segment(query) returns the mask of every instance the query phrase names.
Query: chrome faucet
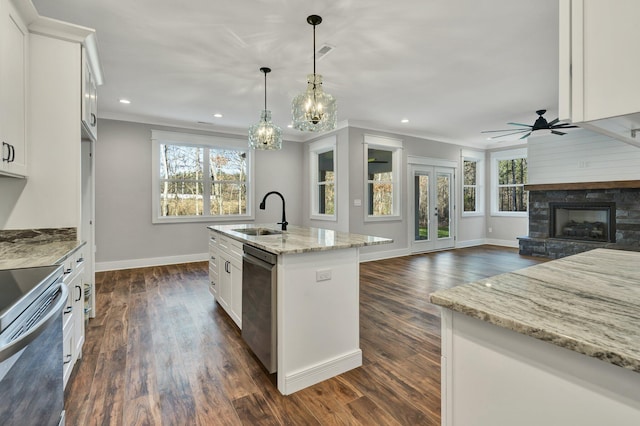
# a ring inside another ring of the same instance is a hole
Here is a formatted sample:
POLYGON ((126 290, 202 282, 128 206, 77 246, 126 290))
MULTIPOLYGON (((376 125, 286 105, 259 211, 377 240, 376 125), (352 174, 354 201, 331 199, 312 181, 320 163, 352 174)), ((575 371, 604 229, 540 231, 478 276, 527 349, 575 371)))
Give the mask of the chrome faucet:
POLYGON ((285 200, 282 194, 276 191, 269 191, 264 197, 259 207, 260 209, 265 210, 266 206, 265 202, 266 202, 267 197, 272 194, 276 194, 277 195, 281 198, 282 202, 282 221, 277 223, 282 225, 281 227, 282 231, 286 231, 287 229, 288 222, 286 221, 285 206, 285 200))

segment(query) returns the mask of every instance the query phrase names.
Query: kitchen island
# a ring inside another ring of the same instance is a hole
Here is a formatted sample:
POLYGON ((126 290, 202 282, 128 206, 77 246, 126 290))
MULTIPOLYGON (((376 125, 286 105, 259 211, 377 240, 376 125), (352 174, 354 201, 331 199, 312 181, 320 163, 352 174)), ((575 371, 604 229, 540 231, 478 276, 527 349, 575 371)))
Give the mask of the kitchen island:
POLYGON ((615 425, 620 426, 640 424, 640 267, 640 253, 605 249, 598 249, 430 294, 430 302, 442 306, 442 425, 615 425))
MULTIPOLYGON (((362 354, 359 344, 359 247, 389 243, 392 239, 347 233, 324 229, 290 226, 285 232, 268 235, 247 235, 246 229, 277 230, 273 225, 236 224, 210 226, 211 237, 210 244, 230 247, 229 253, 231 261, 238 248, 236 242, 250 245, 277 255, 277 288, 276 292, 277 330, 277 380, 279 392, 286 395, 294 392, 362 365, 362 354)), ((227 259, 221 267, 221 257, 212 254, 210 266, 213 287, 215 278, 218 274, 237 273, 227 259)), ((238 325, 242 327, 237 310, 242 309, 237 302, 238 289, 226 293, 231 300, 226 310, 238 325)), ((211 291, 222 306, 226 303, 221 288, 211 291)), ((229 282, 234 286, 233 277, 229 282)))

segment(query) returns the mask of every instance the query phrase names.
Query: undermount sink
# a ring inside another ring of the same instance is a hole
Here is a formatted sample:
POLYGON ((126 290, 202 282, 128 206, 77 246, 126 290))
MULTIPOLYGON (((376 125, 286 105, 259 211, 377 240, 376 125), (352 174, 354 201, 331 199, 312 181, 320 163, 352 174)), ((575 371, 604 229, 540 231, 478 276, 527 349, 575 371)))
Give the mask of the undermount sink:
POLYGON ((282 234, 282 231, 268 228, 243 228, 239 229, 233 229, 232 231, 240 233, 247 235, 255 236, 272 235, 282 234))

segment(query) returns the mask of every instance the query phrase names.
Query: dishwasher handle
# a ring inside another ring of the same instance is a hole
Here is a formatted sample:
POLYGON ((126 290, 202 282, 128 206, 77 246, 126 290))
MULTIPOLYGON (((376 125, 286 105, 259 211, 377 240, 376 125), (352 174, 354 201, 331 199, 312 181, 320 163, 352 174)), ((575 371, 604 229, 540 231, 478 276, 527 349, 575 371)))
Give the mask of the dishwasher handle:
POLYGON ((66 304, 68 296, 67 286, 60 280, 56 294, 47 312, 43 314, 41 318, 28 330, 18 338, 9 342, 4 346, 0 347, 0 362, 4 361, 18 352, 27 346, 33 341, 46 329, 49 324, 57 319, 61 314, 62 309, 66 304))
POLYGON ((257 266, 263 269, 270 270, 275 267, 275 265, 264 261, 260 259, 245 253, 243 256, 243 262, 246 262, 257 266))

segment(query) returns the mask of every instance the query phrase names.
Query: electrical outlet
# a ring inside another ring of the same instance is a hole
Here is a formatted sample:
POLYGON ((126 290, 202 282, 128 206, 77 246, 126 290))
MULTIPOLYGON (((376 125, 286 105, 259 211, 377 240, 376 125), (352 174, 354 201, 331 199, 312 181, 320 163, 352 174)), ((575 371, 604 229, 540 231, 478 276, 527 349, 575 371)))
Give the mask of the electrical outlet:
POLYGON ((332 276, 332 271, 330 270, 317 270, 316 273, 316 280, 317 282, 331 280, 332 276))
POLYGON ((362 205, 361 199, 354 199, 353 201, 353 205, 358 207, 362 205))

